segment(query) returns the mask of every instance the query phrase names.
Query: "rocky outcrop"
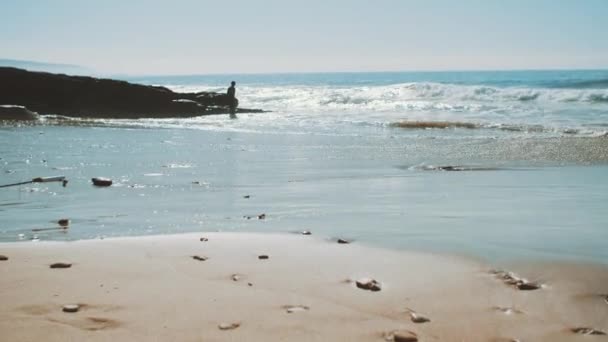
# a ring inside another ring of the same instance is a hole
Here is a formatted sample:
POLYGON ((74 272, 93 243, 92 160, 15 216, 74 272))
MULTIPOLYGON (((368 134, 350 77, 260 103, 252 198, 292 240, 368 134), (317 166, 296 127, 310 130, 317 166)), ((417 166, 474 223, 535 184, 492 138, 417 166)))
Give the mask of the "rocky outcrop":
POLYGON ((34 120, 38 119, 38 114, 33 112, 22 106, 14 105, 0 105, 0 120, 34 120))
MULTIPOLYGON (((34 72, 8 67, 0 67, 0 105, 7 104, 23 106, 30 110, 43 114, 53 114, 74 117, 97 118, 153 118, 186 117, 214 114, 229 114, 229 100, 225 94, 209 92, 191 93, 177 93, 163 87, 134 84, 125 81, 39 72, 34 72)), ((263 112, 256 110, 238 108, 236 113, 253 112, 263 112)))

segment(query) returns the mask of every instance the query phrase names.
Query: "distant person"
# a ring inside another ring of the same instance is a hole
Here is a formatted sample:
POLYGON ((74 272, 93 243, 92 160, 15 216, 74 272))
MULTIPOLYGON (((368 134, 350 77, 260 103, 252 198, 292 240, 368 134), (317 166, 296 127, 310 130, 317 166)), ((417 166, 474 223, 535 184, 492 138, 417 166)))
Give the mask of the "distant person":
POLYGON ((231 81, 231 85, 227 90, 227 94, 230 111, 230 117, 232 118, 236 118, 236 108, 238 104, 238 101, 235 96, 235 90, 236 92, 235 85, 236 85, 235 81, 231 81))

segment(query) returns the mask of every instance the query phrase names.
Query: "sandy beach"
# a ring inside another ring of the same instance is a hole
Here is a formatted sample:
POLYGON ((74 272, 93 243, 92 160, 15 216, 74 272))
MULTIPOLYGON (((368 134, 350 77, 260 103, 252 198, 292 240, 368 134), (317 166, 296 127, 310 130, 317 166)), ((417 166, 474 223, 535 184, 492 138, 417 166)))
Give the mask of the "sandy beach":
POLYGON ((566 264, 489 265, 462 257, 403 252, 366 247, 357 242, 343 244, 314 236, 295 234, 202 233, 177 235, 62 242, 16 243, 0 244, 0 253, 9 259, 0 262, 0 302, 0 336, 3 341, 297 341, 383 341, 401 340, 395 331, 408 332, 419 341, 603 341, 607 336, 592 335, 593 330, 572 331, 578 328, 593 328, 597 334, 608 330, 608 270, 601 266, 566 264), (542 286, 534 290, 521 290, 507 282, 511 277, 542 286), (381 288, 378 292, 362 289, 355 283, 364 278, 375 279, 381 288), (62 307, 77 303, 79 312, 63 312, 62 307), (53 263, 71 264, 70 268, 50 268, 53 263), (514 274, 490 272, 501 268, 514 274))

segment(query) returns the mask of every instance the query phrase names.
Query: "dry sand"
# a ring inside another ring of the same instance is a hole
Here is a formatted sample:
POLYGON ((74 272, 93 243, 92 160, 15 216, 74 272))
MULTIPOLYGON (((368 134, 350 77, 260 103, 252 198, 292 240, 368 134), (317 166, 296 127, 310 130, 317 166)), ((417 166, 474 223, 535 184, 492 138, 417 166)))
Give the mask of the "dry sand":
POLYGON ((0 244, 0 253, 10 259, 0 262, 0 341, 378 341, 391 340, 393 330, 408 330, 417 334, 419 341, 608 341, 608 336, 586 336, 570 332, 572 328, 589 327, 608 332, 608 303, 602 295, 608 294, 608 271, 605 267, 568 264, 512 265, 510 269, 545 285, 536 291, 519 291, 488 272, 493 266, 460 257, 390 251, 353 244, 339 244, 310 236, 233 233, 205 233, 180 235, 80 241, 0 244), (376 292, 358 289, 354 281, 366 277, 376 279, 383 289, 376 292), (427 323, 413 323, 411 311, 430 319, 427 323), (61 311, 65 304, 81 304, 77 313, 61 311), (58 262, 72 263, 71 268, 51 269, 48 265, 58 262), (269 259, 259 259, 259 255, 268 255, 269 259))

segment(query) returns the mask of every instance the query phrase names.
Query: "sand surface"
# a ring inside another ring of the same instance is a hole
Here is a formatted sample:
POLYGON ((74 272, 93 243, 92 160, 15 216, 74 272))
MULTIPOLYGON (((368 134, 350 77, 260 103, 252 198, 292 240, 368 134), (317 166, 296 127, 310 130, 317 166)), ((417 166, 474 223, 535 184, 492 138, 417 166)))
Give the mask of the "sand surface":
POLYGON ((509 270, 543 285, 540 290, 520 291, 487 271, 496 267, 460 257, 401 252, 367 247, 358 243, 342 244, 312 236, 293 234, 202 233, 178 235, 79 241, 0 244, 0 253, 9 259, 0 263, 0 341, 392 341, 392 330, 410 330, 421 341, 608 341, 608 336, 575 334, 570 329, 585 326, 608 332, 608 270, 602 266, 566 264, 513 264, 509 270), (376 279, 381 285, 381 291, 374 292, 357 288, 354 281, 366 277, 376 279), (80 310, 75 313, 62 312, 65 304, 80 304, 80 310), (411 311, 431 320, 424 323, 413 323, 411 311), (49 268, 55 262, 72 263, 71 268, 49 268), (268 259, 260 260, 259 255, 267 255, 268 259))

